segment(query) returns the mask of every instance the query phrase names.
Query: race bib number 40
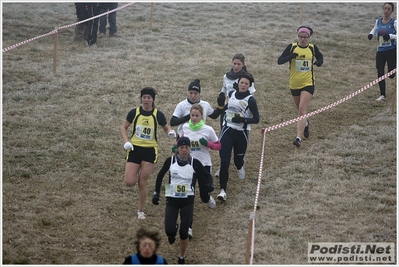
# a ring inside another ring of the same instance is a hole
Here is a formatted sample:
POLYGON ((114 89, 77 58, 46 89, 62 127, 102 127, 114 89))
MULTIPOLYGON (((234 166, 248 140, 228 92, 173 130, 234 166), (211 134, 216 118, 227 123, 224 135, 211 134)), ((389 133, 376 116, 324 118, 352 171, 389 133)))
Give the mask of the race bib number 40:
POLYGON ((141 125, 137 125, 136 128, 136 137, 140 138, 141 139, 147 140, 151 140, 153 136, 154 130, 154 128, 142 126, 141 125))

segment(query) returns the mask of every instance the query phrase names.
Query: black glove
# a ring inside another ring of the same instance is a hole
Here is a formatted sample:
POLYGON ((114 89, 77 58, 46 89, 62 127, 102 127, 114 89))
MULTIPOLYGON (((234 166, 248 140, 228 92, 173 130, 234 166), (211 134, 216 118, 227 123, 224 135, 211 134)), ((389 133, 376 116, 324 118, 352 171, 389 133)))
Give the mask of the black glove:
POLYGON ((233 83, 233 87, 235 90, 239 90, 238 84, 239 83, 235 82, 233 83))
POLYGON ((209 191, 209 193, 214 191, 214 185, 212 184, 206 184, 206 186, 205 186, 208 193, 209 191))
POLYGON ((368 37, 369 41, 370 40, 373 38, 373 34, 369 34, 368 37))
POLYGON ((239 114, 237 114, 232 118, 232 122, 237 123, 245 123, 245 120, 247 120, 243 117, 239 116, 239 114))
POLYGON ((189 114, 185 116, 184 115, 185 121, 189 121, 190 119, 190 114, 189 114))
POLYGON ((384 34, 383 37, 384 42, 385 41, 389 41, 390 39, 390 38, 389 34, 384 34))
POLYGON ((160 195, 156 192, 154 192, 154 197, 153 195, 152 203, 155 205, 159 205, 159 201, 160 195))
POLYGON ((318 60, 314 62, 314 66, 315 65, 318 67, 320 67, 323 63, 324 62, 318 60))
POLYGON ((224 106, 226 98, 225 94, 222 92, 221 91, 217 99, 217 103, 219 107, 220 107, 224 106))
POLYGON ((292 53, 290 56, 290 60, 297 57, 299 55, 296 53, 292 53))

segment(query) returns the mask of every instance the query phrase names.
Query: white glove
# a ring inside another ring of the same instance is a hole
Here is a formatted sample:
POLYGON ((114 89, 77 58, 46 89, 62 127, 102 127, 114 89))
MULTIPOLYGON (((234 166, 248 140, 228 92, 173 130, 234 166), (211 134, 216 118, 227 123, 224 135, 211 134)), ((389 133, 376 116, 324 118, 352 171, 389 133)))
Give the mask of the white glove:
POLYGON ((171 139, 172 139, 176 138, 176 132, 173 130, 172 130, 168 133, 168 137, 171 139))
POLYGON ((134 148, 133 146, 130 142, 126 142, 124 145, 124 149, 127 150, 131 149, 133 152, 134 148))

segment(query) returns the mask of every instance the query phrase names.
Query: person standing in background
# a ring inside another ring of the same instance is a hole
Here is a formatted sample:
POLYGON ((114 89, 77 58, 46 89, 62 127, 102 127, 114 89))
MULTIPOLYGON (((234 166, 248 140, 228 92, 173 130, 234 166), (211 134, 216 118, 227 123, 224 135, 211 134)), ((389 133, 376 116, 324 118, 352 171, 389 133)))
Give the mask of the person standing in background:
MULTIPOLYGON (((309 39, 312 35, 313 31, 310 27, 300 26, 297 30, 298 42, 295 42, 288 45, 280 56, 277 61, 279 65, 289 62, 290 76, 289 80, 290 90, 298 113, 298 117, 305 115, 315 90, 315 78, 313 65, 320 67, 324 61, 323 56, 316 45, 309 43, 309 39)), ((302 140, 302 134, 305 138, 309 138, 309 121, 304 119, 297 122, 297 126, 296 137, 293 142, 296 147, 300 147, 302 140)))
MULTIPOLYGON (((99 19, 98 17, 96 18, 88 21, 87 24, 86 29, 85 36, 87 36, 87 44, 90 48, 96 44, 97 40, 98 24, 99 19)), ((90 18, 99 15, 100 10, 99 3, 90 2, 86 4, 88 8, 87 10, 88 12, 88 17, 90 18)))
POLYGON ((157 134, 158 126, 161 126, 170 139, 176 139, 176 133, 167 122, 165 115, 160 111, 156 109, 154 104, 156 92, 154 88, 150 87, 146 87, 141 90, 141 106, 130 110, 123 124, 120 129, 124 142, 124 148, 127 152, 126 158, 125 177, 125 184, 130 187, 138 183, 139 192, 139 204, 137 213, 138 219, 146 219, 144 209, 147 196, 147 183, 158 157, 158 147, 157 134), (132 136, 128 138, 128 129, 132 125, 132 136))
MULTIPOLYGON (((117 10, 106 15, 100 17, 99 34, 99 38, 105 37, 106 35, 107 18, 108 16, 109 30, 109 37, 117 37, 117 33, 116 18, 117 10)), ((116 9, 118 7, 118 3, 117 2, 107 3, 100 2, 100 14, 116 9)))
MULTIPOLYGON (((88 22, 83 22, 85 23, 80 23, 75 25, 75 35, 74 39, 76 42, 81 41, 86 41, 87 39, 87 34, 86 29, 88 22)), ((88 7, 86 3, 75 3, 75 7, 77 18, 77 22, 79 22, 89 18, 88 13, 88 7)))
MULTIPOLYGON (((370 32, 367 39, 371 40, 373 36, 377 36, 378 45, 376 55, 376 66, 377 70, 378 78, 384 75, 385 71, 385 65, 388 64, 388 72, 389 72, 396 68, 397 53, 396 48, 396 32, 397 24, 396 19, 392 18, 391 16, 394 10, 394 3, 390 2, 386 2, 383 6, 383 17, 376 20, 374 27, 370 32)), ((384 78, 383 80, 379 81, 380 96, 375 100, 381 101, 386 99, 386 83, 384 78)), ((394 73, 388 77, 392 79, 395 77, 395 73, 394 73)))

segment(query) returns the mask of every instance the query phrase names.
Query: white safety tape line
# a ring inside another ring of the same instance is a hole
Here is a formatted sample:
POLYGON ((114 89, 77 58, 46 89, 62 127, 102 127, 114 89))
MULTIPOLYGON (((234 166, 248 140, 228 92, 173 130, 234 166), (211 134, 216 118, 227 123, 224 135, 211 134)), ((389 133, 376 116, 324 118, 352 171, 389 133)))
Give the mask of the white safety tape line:
POLYGON ((372 86, 385 79, 389 76, 395 73, 396 73, 396 67, 395 69, 378 78, 372 82, 362 88, 343 98, 335 102, 317 110, 296 118, 288 121, 283 122, 279 124, 271 126, 272 127, 264 128, 262 129, 263 133, 264 134, 273 130, 286 126, 304 119, 315 115, 329 109, 342 103, 350 99, 360 93, 364 91, 372 86))
POLYGON ((253 211, 250 214, 250 220, 252 220, 251 246, 250 251, 251 251, 250 260, 250 265, 254 264, 253 263, 254 251, 255 243, 255 217, 258 204, 259 195, 263 170, 264 155, 265 145, 265 135, 266 133, 283 127, 299 121, 306 118, 310 117, 327 110, 344 102, 373 86, 379 82, 387 78, 396 72, 396 68, 389 72, 373 81, 362 88, 343 98, 335 102, 317 110, 296 118, 267 128, 263 128, 262 131, 263 138, 262 147, 261 157, 259 170, 257 187, 256 192, 253 211))
POLYGON ((98 15, 94 17, 89 18, 75 23, 69 25, 61 26, 50 32, 42 35, 31 38, 16 44, 3 49, 2 51, 3 53, 11 50, 15 48, 35 40, 51 35, 56 34, 59 30, 75 26, 75 25, 83 23, 108 14, 127 7, 133 4, 135 2, 131 2, 129 3, 112 10, 98 15))

